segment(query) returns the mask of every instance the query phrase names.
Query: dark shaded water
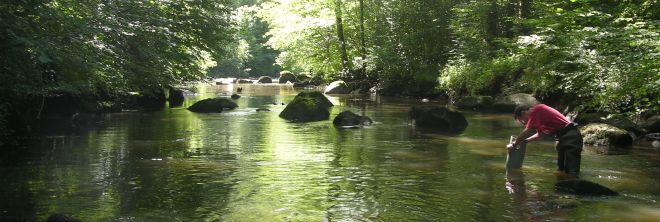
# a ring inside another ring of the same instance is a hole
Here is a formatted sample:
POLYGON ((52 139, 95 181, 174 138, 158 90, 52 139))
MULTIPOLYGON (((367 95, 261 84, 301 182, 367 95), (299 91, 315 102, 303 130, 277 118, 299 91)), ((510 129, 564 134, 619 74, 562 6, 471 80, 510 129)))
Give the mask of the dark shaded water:
MULTIPOLYGON (((99 126, 75 132, 55 132, 40 138, 14 156, 3 158, 0 167, 0 220, 42 220, 54 213, 62 213, 86 221, 522 221, 538 220, 651 221, 660 219, 660 153, 656 150, 638 148, 625 155, 605 156, 587 150, 583 153, 582 178, 605 185, 621 193, 618 197, 580 197, 553 192, 555 155, 551 141, 528 145, 523 173, 507 175, 504 169, 505 147, 509 137, 521 129, 509 115, 466 113, 470 126, 460 136, 446 136, 420 132, 408 124, 407 109, 417 101, 385 98, 329 97, 336 105, 332 110, 331 119, 344 109, 360 113, 364 103, 365 113, 377 123, 361 129, 335 129, 330 120, 310 123, 288 123, 277 115, 297 92, 288 86, 270 85, 243 85, 243 97, 238 100, 239 109, 218 114, 195 114, 181 108, 152 112, 126 112, 107 115, 99 126), (255 112, 260 107, 270 108, 272 112, 255 112)), ((231 94, 232 85, 200 87, 199 95, 187 97, 186 107, 200 99, 231 94)))

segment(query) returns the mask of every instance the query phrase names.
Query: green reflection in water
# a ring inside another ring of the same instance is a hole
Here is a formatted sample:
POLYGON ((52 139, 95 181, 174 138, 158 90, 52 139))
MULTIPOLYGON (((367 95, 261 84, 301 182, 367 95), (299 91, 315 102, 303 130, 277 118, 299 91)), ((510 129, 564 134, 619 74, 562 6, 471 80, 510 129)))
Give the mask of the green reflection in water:
MULTIPOLYGON (((0 176, 6 180, 0 186, 0 220, 42 221, 52 213, 63 213, 85 221, 321 221, 414 221, 463 221, 486 220, 505 221, 552 220, 652 220, 658 217, 659 156, 656 150, 636 149, 627 155, 606 156, 585 150, 583 157, 583 178, 608 186, 622 193, 620 197, 604 198, 573 197, 554 193, 554 145, 549 141, 529 146, 522 173, 506 173, 504 169, 505 145, 510 135, 518 132, 519 127, 508 114, 466 113, 470 125, 461 136, 444 136, 421 131, 408 124, 407 109, 420 101, 360 96, 332 96, 331 118, 344 110, 367 114, 376 124, 360 129, 335 129, 330 120, 308 123, 289 123, 277 116, 298 92, 291 86, 267 85, 244 85, 238 109, 217 114, 199 114, 188 112, 184 107, 153 112, 128 112, 107 115, 101 125, 92 129, 74 132, 53 132, 43 138, 37 138, 29 148, 11 158, 4 158, 0 165, 0 176), (269 108, 271 112, 255 112, 256 108, 269 108)), ((232 95, 234 85, 199 87, 198 94, 188 97, 185 107, 205 98, 232 95)))

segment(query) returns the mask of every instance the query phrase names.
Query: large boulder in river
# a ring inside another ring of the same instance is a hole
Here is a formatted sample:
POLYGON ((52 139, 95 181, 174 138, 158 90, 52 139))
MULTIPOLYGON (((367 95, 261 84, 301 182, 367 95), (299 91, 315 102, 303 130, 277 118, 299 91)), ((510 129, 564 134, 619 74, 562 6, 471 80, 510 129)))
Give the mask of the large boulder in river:
POLYGON ((236 103, 226 98, 208 98, 210 99, 205 99, 197 102, 187 109, 193 112, 204 113, 218 113, 224 110, 233 109, 239 106, 236 103))
POLYGON ((318 76, 313 76, 315 77, 312 77, 309 81, 310 84, 316 86, 318 86, 324 83, 324 81, 322 77, 318 76))
POLYGON ((297 82, 297 79, 295 75, 289 71, 284 71, 280 72, 279 82, 280 84, 284 84, 288 82, 292 82, 293 83, 297 82))
POLYGON ((264 84, 271 83, 272 83, 272 78, 268 76, 261 76, 258 80, 257 82, 260 83, 264 84))
POLYGON ((164 107, 167 100, 166 97, 164 89, 159 87, 155 87, 157 88, 144 89, 141 91, 137 99, 137 103, 141 108, 150 110, 155 109, 160 109, 164 107))
POLYGON ((350 111, 344 111, 337 115, 333 121, 333 125, 337 126, 338 127, 359 127, 365 125, 371 125, 372 121, 369 117, 363 116, 361 116, 350 111))
POLYGON ((574 122, 582 125, 586 125, 592 123, 604 123, 628 131, 634 139, 638 138, 644 134, 642 128, 635 123, 633 121, 622 115, 614 115, 602 112, 594 112, 590 113, 581 113, 575 117, 574 122))
POLYGON ((641 126, 646 132, 647 133, 660 133, 660 115, 654 115, 642 121, 641 126))
POLYGON ((329 108, 334 105, 321 93, 317 91, 313 91, 311 92, 302 92, 297 95, 292 102, 290 102, 280 114, 279 117, 283 118, 290 121, 297 122, 306 122, 326 120, 329 119, 329 108))
POLYGON ((169 87, 169 97, 168 99, 170 107, 175 107, 182 106, 184 101, 184 94, 182 90, 174 88, 175 87, 169 87))
POLYGON ((350 90, 347 84, 343 81, 335 81, 326 87, 326 88, 324 92, 326 94, 349 94, 350 92, 350 90))
POLYGON ((602 123, 593 123, 582 127, 580 127, 580 131, 583 136, 583 142, 585 145, 606 147, 615 148, 624 148, 632 146, 633 139, 631 135, 626 131, 622 129, 618 128, 614 126, 602 123))
POLYGON ((409 112, 409 116, 416 126, 436 130, 445 133, 457 134, 463 132, 468 125, 466 118, 459 112, 453 111, 448 109, 444 107, 430 106, 423 106, 419 107, 413 107, 409 112))
POLYGON ((300 73, 300 74, 296 76, 297 80, 297 81, 302 82, 311 80, 311 76, 306 73, 300 73))
POLYGON ((620 115, 613 115, 615 116, 610 116, 604 120, 604 123, 608 124, 627 131, 633 138, 634 139, 639 138, 637 137, 643 136, 643 130, 635 123, 631 120, 624 116, 620 115))
POLYGON ((302 88, 310 86, 310 85, 309 81, 303 81, 299 82, 295 82, 293 85, 294 88, 302 88))
POLYGON ((555 184, 555 189, 558 191, 572 194, 576 195, 595 196, 615 196, 619 194, 617 192, 610 189, 599 184, 584 180, 578 179, 574 179, 570 180, 566 180, 560 181, 555 184))
POLYGON ((493 102, 493 98, 490 96, 468 96, 460 98, 456 101, 454 105, 459 108, 462 109, 475 109, 473 110, 481 109, 492 106, 493 102))
POLYGON ((497 97, 493 103, 493 110, 499 112, 508 112, 512 113, 517 105, 527 105, 531 107, 539 103, 537 99, 530 94, 520 93, 498 97, 497 97))

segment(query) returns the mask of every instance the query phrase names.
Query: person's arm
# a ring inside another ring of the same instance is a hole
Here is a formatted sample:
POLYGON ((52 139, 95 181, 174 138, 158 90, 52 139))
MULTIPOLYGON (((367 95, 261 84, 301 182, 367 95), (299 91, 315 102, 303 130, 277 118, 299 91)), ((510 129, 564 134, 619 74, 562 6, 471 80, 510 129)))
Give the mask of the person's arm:
POLYGON ((529 143, 541 140, 542 139, 542 135, 541 134, 537 132, 537 133, 531 136, 526 139, 528 143, 529 143))
POLYGON ((506 147, 510 150, 517 146, 520 142, 530 138, 536 137, 533 141, 540 139, 540 137, 535 129, 529 128, 525 128, 516 138, 516 140, 508 146, 506 147))

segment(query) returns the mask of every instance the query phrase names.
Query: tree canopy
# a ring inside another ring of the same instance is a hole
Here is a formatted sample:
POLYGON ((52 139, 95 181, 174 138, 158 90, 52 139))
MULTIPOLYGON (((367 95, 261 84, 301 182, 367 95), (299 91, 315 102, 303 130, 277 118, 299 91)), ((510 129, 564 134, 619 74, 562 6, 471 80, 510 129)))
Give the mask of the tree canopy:
MULTIPOLYGON (((0 84, 0 121, 6 122, 8 117, 18 113, 23 116, 24 108, 35 103, 36 98, 59 92, 75 94, 92 94, 105 96, 122 91, 137 91, 152 87, 162 87, 169 84, 198 79, 204 75, 208 61, 223 59, 227 49, 223 47, 232 41, 233 26, 230 17, 232 10, 227 1, 90 1, 54 0, 50 1, 4 1, 0 3, 0 70, 3 80, 0 84)), ((6 128, 0 132, 9 132, 6 128)))
POLYGON ((365 81, 380 88, 383 94, 420 96, 447 95, 451 100, 468 95, 492 95, 520 92, 532 93, 544 100, 563 100, 568 105, 580 110, 597 110, 638 114, 644 111, 658 112, 660 87, 658 18, 659 4, 653 0, 600 1, 596 0, 501 0, 479 1, 439 0, 428 1, 398 0, 231 0, 209 1, 91 1, 53 0, 49 1, 5 1, 0 4, 0 71, 4 80, 0 83, 0 132, 5 133, 13 115, 35 115, 16 110, 39 103, 44 97, 58 93, 83 94, 110 97, 118 92, 142 91, 210 76, 254 77, 265 75, 275 76, 281 71, 303 72, 330 80, 365 81))

